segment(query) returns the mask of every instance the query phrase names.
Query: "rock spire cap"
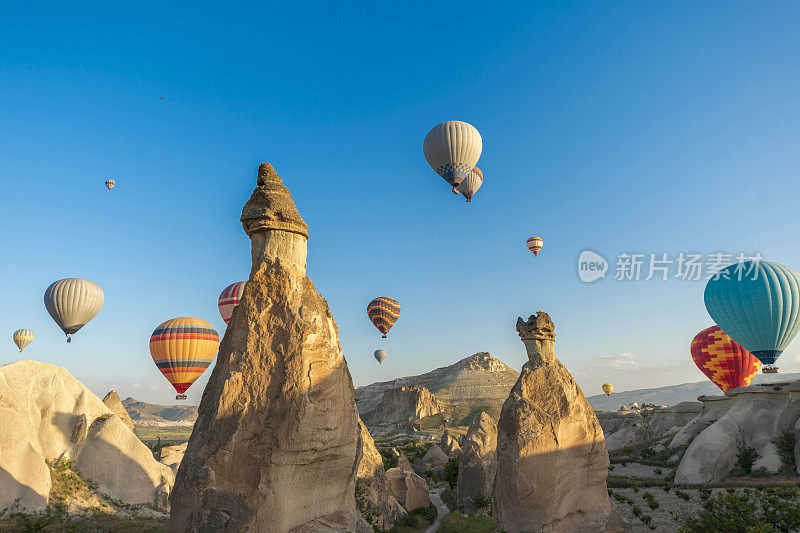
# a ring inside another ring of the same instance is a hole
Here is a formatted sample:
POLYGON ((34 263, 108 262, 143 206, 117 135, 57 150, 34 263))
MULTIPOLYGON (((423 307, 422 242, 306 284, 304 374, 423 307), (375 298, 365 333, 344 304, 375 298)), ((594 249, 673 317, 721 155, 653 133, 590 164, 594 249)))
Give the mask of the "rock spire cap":
POLYGON ((260 164, 258 170, 257 185, 248 201, 244 206, 240 220, 247 235, 251 236, 258 232, 273 230, 280 230, 299 234, 309 239, 308 227, 300 215, 291 197, 290 193, 270 163, 265 162, 260 164))
POLYGON ((528 322, 518 317, 516 328, 520 337, 523 341, 532 339, 545 340, 555 340, 554 324, 548 314, 540 310, 538 313, 530 316, 528 322))

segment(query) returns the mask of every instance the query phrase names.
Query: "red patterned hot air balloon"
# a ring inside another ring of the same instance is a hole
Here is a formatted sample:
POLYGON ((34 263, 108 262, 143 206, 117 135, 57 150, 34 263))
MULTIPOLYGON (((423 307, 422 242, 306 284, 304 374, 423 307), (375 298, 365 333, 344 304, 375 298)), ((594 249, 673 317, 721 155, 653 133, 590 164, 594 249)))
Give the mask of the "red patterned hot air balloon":
POLYGON ((698 368, 714 383, 724 392, 730 389, 749 385, 761 366, 761 362, 753 355, 737 343, 717 326, 712 326, 698 333, 691 342, 691 355, 698 368))
POLYGON ((389 297, 379 297, 374 299, 368 304, 367 311, 369 318, 378 330, 382 333, 385 339, 389 330, 394 324, 398 318, 401 310, 397 301, 389 297))
POLYGON ((528 239, 526 244, 529 250, 536 256, 543 247, 543 241, 540 237, 534 236, 528 239))
POLYGON ((230 322, 234 308, 238 305, 243 294, 244 288, 247 282, 245 281, 231 284, 223 290, 218 299, 218 306, 220 314, 227 325, 230 322))

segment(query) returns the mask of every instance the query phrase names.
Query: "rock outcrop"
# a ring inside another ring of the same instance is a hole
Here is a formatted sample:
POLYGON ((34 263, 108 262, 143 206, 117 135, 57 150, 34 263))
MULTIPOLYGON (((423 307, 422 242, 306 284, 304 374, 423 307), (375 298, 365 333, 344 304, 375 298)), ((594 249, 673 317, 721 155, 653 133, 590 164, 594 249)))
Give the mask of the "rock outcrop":
POLYGON ((159 451, 159 462, 168 466, 176 473, 185 454, 188 442, 179 445, 164 447, 159 451))
POLYGON ((617 450, 626 446, 643 442, 652 438, 653 433, 648 423, 638 410, 628 411, 605 412, 597 413, 596 416, 604 432, 604 437, 606 446, 609 451, 617 450))
MULTIPOLYGON (((298 212, 287 189, 269 163, 260 164, 257 187, 244 207, 240 221, 251 240, 252 271, 239 305, 235 308, 198 410, 198 418, 177 475, 172 501, 171 531, 310 531, 324 526, 329 531, 351 531, 354 527, 355 487, 361 448, 354 388, 338 339, 338 330, 328 305, 306 274, 308 228, 298 212)), ((358 529, 366 524, 361 518, 358 529)))
POLYGON ((704 406, 700 401, 685 401, 669 407, 661 406, 654 406, 651 411, 645 415, 653 436, 657 437, 673 431, 678 431, 699 414, 704 406))
POLYGON ((405 471, 398 468, 392 468, 386 471, 386 476, 397 501, 402 504, 407 511, 412 511, 420 507, 426 507, 430 505, 429 490, 426 481, 418 475, 411 471, 405 471))
POLYGON ((449 456, 453 456, 457 455, 461 453, 461 448, 458 442, 452 437, 447 429, 445 429, 440 440, 439 447, 449 456))
POLYGON ((438 446, 434 444, 430 446, 427 452, 419 462, 418 466, 420 471, 424 473, 429 470, 436 471, 443 467, 447 462, 449 458, 445 452, 438 446))
POLYGON ((510 533, 538 531, 568 532, 579 531, 615 531, 621 528, 609 500, 606 483, 609 460, 602 429, 591 407, 569 372, 556 357, 554 350, 554 324, 546 313, 540 312, 527 320, 517 319, 517 330, 527 350, 528 360, 503 407, 498 425, 498 462, 492 501, 493 516, 498 527, 510 533))
POLYGON ((417 420, 443 412, 443 407, 439 404, 434 395, 428 389, 414 386, 401 386, 384 392, 382 400, 374 410, 365 416, 365 421, 371 425, 390 424, 401 422, 409 422, 417 420))
POLYGON ((357 502, 363 514, 371 524, 380 530, 387 531, 392 528, 397 519, 406 514, 405 510, 395 498, 384 469, 382 457, 375 446, 372 438, 363 422, 359 419, 359 426, 361 434, 361 457, 358 467, 356 496, 357 502))
POLYGON ((22 506, 32 510, 40 510, 47 506, 51 484, 50 471, 45 461, 72 460, 81 475, 97 484, 100 491, 126 503, 158 506, 164 499, 158 495, 170 492, 174 479, 173 471, 154 459, 151 452, 125 424, 95 395, 64 369, 48 364, 23 359, 0 367, 0 446, 0 509, 8 508, 18 497, 22 506))
POLYGON ((126 409, 119 398, 116 390, 111 390, 102 400, 105 405, 110 409, 112 413, 116 415, 129 429, 134 430, 134 424, 126 409))
POLYGON ((797 382, 753 385, 729 390, 725 393, 729 401, 716 402, 720 407, 715 414, 722 414, 716 421, 701 430, 691 442, 676 471, 675 483, 698 484, 718 482, 731 473, 737 462, 737 455, 740 448, 745 447, 754 448, 759 456, 753 465, 754 470, 762 469, 769 473, 779 472, 782 462, 775 441, 783 432, 794 432, 800 417, 800 381, 797 382), (724 405, 727 409, 721 413, 724 405))
POLYGON ((669 446, 671 448, 677 448, 687 445, 702 431, 721 418, 727 411, 730 405, 730 398, 727 396, 701 396, 697 398, 703 406, 699 414, 686 423, 671 440, 669 446))
POLYGON ((400 452, 397 463, 396 467, 402 471, 413 471, 413 468, 409 460, 406 455, 402 452, 400 452))
POLYGON ((478 502, 482 500, 488 501, 492 497, 493 487, 497 465, 497 425, 486 413, 482 412, 469 428, 460 457, 455 498, 456 505, 467 513, 472 514, 479 510, 478 502))

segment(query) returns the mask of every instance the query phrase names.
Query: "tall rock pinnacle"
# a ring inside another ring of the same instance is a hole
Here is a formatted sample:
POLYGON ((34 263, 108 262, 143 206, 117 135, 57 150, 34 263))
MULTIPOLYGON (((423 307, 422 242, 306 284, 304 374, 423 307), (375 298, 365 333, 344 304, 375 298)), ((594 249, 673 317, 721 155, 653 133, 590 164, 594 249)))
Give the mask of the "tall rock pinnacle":
POLYGON ((357 468, 360 458, 360 433, 351 378, 338 339, 338 330, 328 306, 305 273, 308 230, 283 182, 269 163, 260 164, 257 185, 242 212, 241 223, 251 242, 252 268, 250 278, 221 343, 217 360, 198 410, 198 418, 178 472, 172 498, 171 531, 201 531, 304 532, 327 526, 327 531, 372 531, 356 509, 354 496, 357 468))
POLYGON ((569 372, 556 357, 554 349, 555 326, 547 313, 540 312, 526 321, 519 317, 516 326, 529 358, 502 409, 497 429, 497 466, 492 497, 493 515, 498 527, 510 533, 524 532, 625 531, 624 520, 613 512, 607 492, 606 481, 609 460, 602 430, 593 410, 569 372))

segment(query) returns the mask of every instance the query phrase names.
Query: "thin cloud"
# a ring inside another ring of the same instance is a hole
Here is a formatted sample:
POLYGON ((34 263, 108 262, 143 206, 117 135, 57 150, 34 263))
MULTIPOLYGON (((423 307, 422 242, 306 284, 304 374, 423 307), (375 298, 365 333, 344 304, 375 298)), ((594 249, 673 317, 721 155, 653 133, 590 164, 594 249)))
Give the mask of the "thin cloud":
POLYGON ((599 360, 598 366, 615 370, 627 370, 640 368, 640 365, 635 354, 626 352, 617 354, 598 356, 595 358, 599 360))

